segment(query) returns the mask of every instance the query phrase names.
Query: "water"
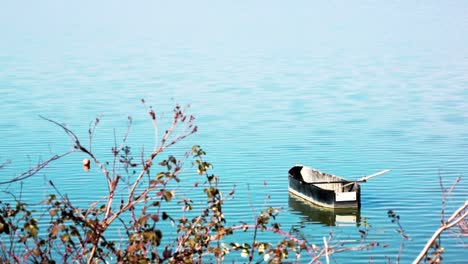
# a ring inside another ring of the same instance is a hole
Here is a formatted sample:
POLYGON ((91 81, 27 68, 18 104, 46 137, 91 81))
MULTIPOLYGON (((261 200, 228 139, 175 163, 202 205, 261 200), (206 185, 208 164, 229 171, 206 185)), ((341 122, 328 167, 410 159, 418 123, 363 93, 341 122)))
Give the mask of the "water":
MULTIPOLYGON (((211 3, 203 1, 195 3, 99 3, 85 2, 79 5, 47 1, 39 3, 4 3, 0 12, 0 134, 1 142, 0 161, 11 159, 13 164, 1 171, 1 179, 7 179, 52 154, 68 150, 72 146, 61 129, 37 117, 43 115, 66 124, 85 139, 90 121, 101 114, 102 124, 98 127, 94 148, 100 155, 108 155, 113 142, 113 128, 119 136, 125 132, 127 115, 133 116, 135 121, 130 138, 135 151, 153 146, 152 126, 139 100, 144 98, 168 119, 173 102, 190 103, 200 128, 199 132, 172 152, 182 154, 191 144, 199 144, 207 151, 224 188, 228 190, 236 185, 236 199, 226 204, 226 214, 233 223, 253 217, 267 203, 284 209, 278 219, 285 228, 298 227, 311 242, 319 244, 332 230, 337 239, 360 240, 357 224, 340 224, 333 213, 326 222, 314 219, 307 207, 292 201, 287 192, 287 170, 296 163, 302 163, 352 180, 388 168, 392 172, 362 185, 362 207, 358 219, 371 225, 368 239, 390 245, 366 251, 335 254, 337 263, 356 263, 385 262, 388 255, 394 262, 401 240, 387 216, 387 210, 393 209, 400 215, 402 224, 412 240, 406 241, 401 262, 409 263, 421 249, 440 223, 441 195, 438 176, 449 186, 458 176, 464 177, 449 199, 447 211, 452 211, 467 199, 468 93, 468 27, 467 6, 463 1, 411 3, 336 2, 322 3, 296 2, 292 4, 261 1, 253 3, 211 3)), ((105 183, 96 170, 86 173, 81 170, 81 154, 59 160, 23 184, 23 198, 33 200, 51 192, 46 183, 49 178, 71 197, 85 203, 105 193, 105 183)), ((443 235, 446 263, 466 263, 466 240, 443 235)), ((7 187, 11 191, 19 191, 19 184, 7 187)), ((266 239, 276 239, 276 235, 267 235, 266 239)))

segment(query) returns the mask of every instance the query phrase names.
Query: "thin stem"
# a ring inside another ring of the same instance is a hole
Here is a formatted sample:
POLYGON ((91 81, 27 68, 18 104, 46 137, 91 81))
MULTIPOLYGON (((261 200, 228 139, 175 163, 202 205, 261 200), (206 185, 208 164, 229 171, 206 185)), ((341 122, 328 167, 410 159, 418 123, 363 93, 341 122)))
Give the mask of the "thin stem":
POLYGON ((74 152, 75 152, 75 150, 71 150, 69 151, 59 155, 55 155, 48 160, 40 163, 12 179, 6 181, 0 182, 0 185, 7 184, 24 180, 34 175, 42 169, 46 167, 48 165, 53 161, 57 160, 74 152))
POLYGON ((441 235, 443 231, 449 229, 457 224, 468 216, 468 212, 463 213, 465 214, 460 215, 461 212, 466 209, 468 205, 468 200, 464 205, 460 206, 443 225, 438 229, 436 231, 433 235, 428 241, 423 249, 413 262, 413 264, 418 264, 427 253, 436 239, 441 235), (458 219, 454 219, 459 215, 458 219))
POLYGON ((250 251, 249 258, 249 262, 250 264, 253 259, 254 250, 255 246, 256 236, 257 238, 258 226, 259 224, 257 223, 258 219, 257 217, 256 222, 256 224, 254 230, 253 240, 252 245, 252 249, 250 251))

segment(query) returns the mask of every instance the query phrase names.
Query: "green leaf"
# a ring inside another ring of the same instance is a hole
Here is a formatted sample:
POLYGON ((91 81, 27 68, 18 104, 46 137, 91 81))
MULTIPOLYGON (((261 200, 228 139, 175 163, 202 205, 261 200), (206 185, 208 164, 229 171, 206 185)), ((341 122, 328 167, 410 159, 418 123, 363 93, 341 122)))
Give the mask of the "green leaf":
POLYGON ((247 249, 243 249, 241 253, 241 256, 245 258, 247 258, 249 255, 249 250, 247 249))
POLYGON ((140 217, 137 221, 137 223, 141 226, 145 226, 147 222, 149 216, 144 216, 140 217))
POLYGON ((63 234, 61 237, 62 242, 66 243, 67 242, 70 240, 70 235, 68 234, 63 234))
POLYGON ((152 241, 154 240, 154 236, 155 236, 153 231, 151 230, 147 230, 143 232, 143 238, 145 242, 152 241))
POLYGON ((162 238, 163 236, 162 232, 158 229, 154 231, 155 235, 155 241, 157 246, 159 246, 162 238))
POLYGON ((174 164, 174 165, 177 164, 177 161, 175 157, 171 155, 170 155, 168 159, 169 161, 170 162, 174 164))
POLYGON ((263 254, 265 251, 265 244, 264 243, 260 243, 258 247, 258 250, 259 254, 263 254))
POLYGON ((200 164, 199 166, 198 164, 198 168, 197 171, 199 175, 203 175, 203 174, 205 171, 204 167, 200 164))
POLYGON ((157 185, 158 181, 156 180, 150 180, 149 182, 149 186, 152 187, 158 186, 157 185))
POLYGON ((273 223, 272 225, 273 229, 279 230, 280 228, 280 224, 278 223, 273 223))
POLYGON ((163 212, 162 215, 162 219, 165 220, 169 218, 169 215, 165 212, 163 212))
POLYGON ((158 180, 162 179, 165 175, 165 173, 163 172, 161 172, 157 174, 156 177, 158 180))
POLYGON ((208 181, 211 182, 214 180, 218 179, 217 178, 216 176, 212 174, 213 175, 207 176, 208 181))
POLYGON ((165 191, 163 196, 166 201, 167 202, 171 201, 174 195, 174 192, 172 191, 165 191))
POLYGON ((231 246, 236 250, 240 248, 240 245, 237 243, 230 243, 230 247, 231 246))
POLYGON ((219 194, 219 190, 213 187, 209 187, 209 188, 204 189, 204 191, 207 195, 208 198, 211 198, 216 195, 219 194))
POLYGON ((70 226, 71 233, 70 231, 70 233, 71 235, 76 237, 80 235, 78 229, 74 226, 70 226))
POLYGON ((28 232, 32 237, 36 238, 38 234, 38 229, 36 225, 32 225, 30 224, 28 228, 27 227, 28 232))

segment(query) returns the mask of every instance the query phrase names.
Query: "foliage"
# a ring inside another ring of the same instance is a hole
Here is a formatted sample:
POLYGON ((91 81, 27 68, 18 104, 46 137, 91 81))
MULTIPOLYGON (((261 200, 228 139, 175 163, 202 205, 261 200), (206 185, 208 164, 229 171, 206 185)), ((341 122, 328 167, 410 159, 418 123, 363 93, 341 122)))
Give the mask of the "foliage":
MULTIPOLYGON (((132 121, 129 117, 128 128, 119 145, 115 144, 111 149, 111 161, 103 162, 92 150, 92 143, 95 130, 101 120, 97 118, 88 131, 89 147, 85 147, 76 134, 64 125, 47 118, 41 118, 58 126, 71 138, 72 146, 70 151, 54 156, 16 177, 3 183, 22 181, 34 175, 51 162, 74 153, 85 153, 91 164, 84 162, 84 169, 94 166, 98 167, 108 187, 108 193, 104 200, 99 200, 86 207, 77 207, 52 181, 48 181, 54 192, 42 201, 40 211, 34 211, 35 206, 26 204, 11 193, 14 203, 0 203, 0 262, 5 263, 65 263, 69 262, 84 263, 108 262, 113 263, 188 263, 223 262, 228 254, 237 253, 249 263, 255 262, 279 263, 285 261, 299 262, 304 258, 314 264, 324 258, 329 262, 329 255, 350 250, 362 250, 380 246, 378 242, 367 241, 368 225, 359 230, 362 240, 358 246, 348 247, 341 241, 334 241, 332 232, 328 237, 323 237, 323 247, 310 243, 296 230, 285 231, 276 220, 280 210, 270 207, 258 212, 253 223, 244 222, 238 225, 228 225, 223 210, 224 203, 234 195, 235 189, 225 195, 219 188, 219 177, 212 172, 212 164, 205 159, 206 152, 196 144, 181 158, 170 155, 162 157, 166 149, 197 132, 194 116, 186 114, 187 109, 177 105, 173 108, 172 123, 159 137, 159 122, 160 116, 151 107, 147 107, 149 116, 154 128, 155 142, 152 151, 145 156, 143 152, 135 156, 127 142, 132 121), (179 197, 173 186, 181 182, 180 174, 184 165, 188 160, 202 179, 202 184, 195 184, 195 188, 203 192, 206 200, 203 207, 197 206, 190 197, 179 197), (167 243, 163 238, 163 222, 170 222, 176 230, 177 237, 167 243), (226 238, 237 232, 249 232, 252 236, 249 241, 226 242, 226 238), (268 241, 259 241, 259 234, 263 232, 270 232, 279 236, 278 241, 275 245, 268 241), (125 231, 125 239, 120 241, 111 240, 112 227, 125 231), (167 210, 169 203, 183 205, 179 215, 173 215, 167 210)), ((406 236, 399 222, 399 216, 389 210, 388 215, 398 226, 403 238, 406 236)), ((9 161, 0 165, 0 169, 7 165, 9 161)))
MULTIPOLYGON (((270 223, 279 211, 271 207, 259 213, 253 225, 227 226, 223 210, 223 203, 234 191, 225 196, 218 187, 218 177, 211 172, 212 165, 204 159, 205 151, 198 146, 194 146, 181 160, 171 155, 164 158, 160 157, 166 149, 189 136, 197 131, 193 116, 185 113, 186 109, 176 105, 173 111, 173 118, 169 128, 159 138, 158 114, 149 106, 148 113, 154 126, 155 144, 151 153, 139 163, 133 154, 131 147, 126 144, 132 122, 130 117, 127 131, 120 144, 112 147, 112 162, 102 162, 92 150, 92 142, 95 130, 101 119, 97 118, 89 130, 89 147, 85 146, 74 132, 62 124, 47 118, 42 118, 58 126, 70 137, 73 149, 46 161, 8 182, 24 180, 32 176, 38 171, 54 160, 78 152, 86 154, 93 165, 99 168, 108 186, 108 193, 104 201, 100 200, 84 208, 78 207, 49 180, 50 186, 56 191, 44 200, 42 209, 47 213, 30 210, 28 205, 15 198, 16 205, 4 204, 0 207, 0 232, 3 233, 0 245, 3 249, 2 262, 26 262, 42 263, 67 262, 92 263, 100 261, 104 262, 161 263, 201 263, 208 258, 220 263, 229 252, 238 251, 252 262, 255 255, 264 255, 269 262, 280 261, 288 256, 288 248, 297 251, 302 249, 293 239, 286 239, 274 247, 270 243, 257 241, 256 234, 263 231, 277 232, 289 236, 286 232, 280 230, 278 223, 270 223), (179 183, 183 164, 188 160, 192 161, 198 174, 206 179, 203 183, 196 186, 205 193, 206 205, 202 208, 194 208, 194 202, 188 197, 177 197, 171 182, 179 183), (223 239, 238 230, 244 232, 251 228, 255 234, 252 243, 224 243, 223 239), (163 232, 161 228, 161 221, 169 221, 173 223, 178 235, 172 243, 162 245, 163 232), (125 243, 109 239, 109 228, 117 226, 126 233, 125 243), (165 204, 176 202, 173 198, 178 198, 178 203, 183 205, 180 216, 172 216, 165 209, 165 204), (127 197, 117 202, 116 197, 127 197)), ((89 169, 88 159, 84 163, 84 169, 89 169)))

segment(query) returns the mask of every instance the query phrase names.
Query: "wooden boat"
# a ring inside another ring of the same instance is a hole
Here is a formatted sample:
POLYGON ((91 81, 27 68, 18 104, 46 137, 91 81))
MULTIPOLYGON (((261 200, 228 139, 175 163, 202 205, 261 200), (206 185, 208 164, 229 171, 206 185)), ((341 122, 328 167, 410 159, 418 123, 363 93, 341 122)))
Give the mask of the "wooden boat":
POLYGON ((348 181, 342 178, 305 166, 298 165, 293 167, 289 171, 289 192, 294 195, 314 204, 324 207, 331 208, 360 208, 361 203, 360 196, 361 189, 357 181, 348 181))

